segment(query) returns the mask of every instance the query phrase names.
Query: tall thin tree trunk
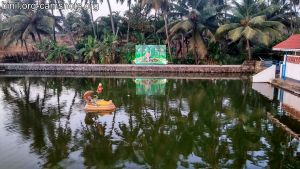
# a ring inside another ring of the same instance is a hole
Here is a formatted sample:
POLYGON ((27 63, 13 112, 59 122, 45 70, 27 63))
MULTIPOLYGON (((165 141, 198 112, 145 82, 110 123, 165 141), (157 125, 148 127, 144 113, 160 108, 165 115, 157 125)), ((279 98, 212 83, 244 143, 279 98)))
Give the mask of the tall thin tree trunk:
POLYGON ((70 117, 73 111, 72 112, 73 108, 74 104, 75 104, 75 100, 77 96, 77 92, 76 90, 70 106, 68 115, 67 116, 67 120, 70 120, 70 117))
POLYGON ((170 41, 169 37, 168 28, 167 13, 165 12, 163 12, 163 14, 165 25, 165 31, 167 39, 166 39, 168 47, 168 51, 170 58, 171 63, 172 61, 172 57, 171 53, 172 55, 171 50, 170 41))
POLYGON ((226 5, 225 10, 225 23, 227 23, 227 0, 223 1, 225 2, 225 7, 226 5))
MULTIPOLYGON (((294 27, 294 31, 297 31, 298 27, 298 17, 297 8, 297 4, 295 3, 293 3, 295 15, 295 22, 294 27)), ((294 33, 294 32, 293 31, 293 33, 294 33)))
POLYGON ((37 33, 40 44, 42 41, 40 33, 37 33))
POLYGON ((154 21, 154 33, 157 34, 156 30, 157 20, 157 10, 155 10, 154 21))
POLYGON ((184 36, 182 32, 181 37, 181 59, 185 58, 184 57, 183 55, 184 53, 183 54, 184 50, 184 36))
POLYGON ((23 40, 26 50, 27 54, 29 53, 26 41, 23 40))
POLYGON ((248 60, 251 60, 252 56, 251 58, 251 49, 249 40, 247 38, 246 42, 247 44, 246 49, 248 52, 248 60))
POLYGON ((115 33, 115 28, 113 18, 111 7, 109 0, 107 0, 108 5, 110 14, 111 24, 113 33, 115 36, 116 31, 115 33))
MULTIPOLYGON (((55 43, 56 41, 56 37, 55 26, 55 22, 53 25, 53 29, 52 27, 53 31, 52 29, 53 33, 53 39, 55 43)), ((52 7, 51 11, 53 18, 54 16, 54 14, 53 9, 52 7)), ((55 19, 54 17, 53 19, 55 19)))
MULTIPOLYGON (((126 37, 127 41, 128 43, 129 41, 129 37, 130 27, 130 23, 128 20, 127 27, 127 39, 126 37)), ((128 4, 129 9, 129 13, 131 9, 131 4, 128 4)), ((129 19, 129 18, 128 17, 128 19, 129 19)))
POLYGON ((97 39, 96 30, 95 29, 93 15, 92 9, 92 5, 91 1, 93 0, 89 0, 89 6, 90 4, 89 10, 90 8, 91 22, 94 36, 95 39, 97 39))
MULTIPOLYGON (((66 27, 66 30, 70 37, 73 47, 75 48, 75 41, 70 29, 66 27)), ((64 23, 66 23, 66 19, 61 9, 59 9, 59 12, 61 16, 64 23)), ((61 4, 57 1, 59 0, 55 0, 56 2, 56 4, 61 4)))

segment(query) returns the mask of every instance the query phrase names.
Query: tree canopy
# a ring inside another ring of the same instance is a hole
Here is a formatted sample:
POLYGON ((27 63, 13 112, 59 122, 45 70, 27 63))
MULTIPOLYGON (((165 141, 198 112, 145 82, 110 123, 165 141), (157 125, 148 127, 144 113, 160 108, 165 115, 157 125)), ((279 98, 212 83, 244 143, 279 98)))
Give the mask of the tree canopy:
MULTIPOLYGON (((163 44, 167 45, 169 61, 175 63, 190 63, 201 64, 205 63, 209 60, 221 61, 225 63, 226 58, 240 58, 240 60, 247 59, 255 59, 259 52, 268 53, 273 44, 292 34, 299 32, 299 1, 295 0, 243 0, 239 1, 217 0, 212 1, 206 0, 142 0, 138 1, 128 0, 116 0, 115 3, 120 3, 127 6, 128 10, 123 14, 116 11, 110 1, 108 7, 111 10, 109 15, 96 18, 94 15, 99 11, 92 11, 92 9, 62 10, 55 11, 51 10, 29 10, 1 9, 0 12, 1 19, 0 28, 1 47, 5 48, 17 42, 21 42, 26 47, 28 43, 37 43, 43 39, 47 39, 56 41, 56 34, 61 34, 68 38, 71 42, 77 58, 86 58, 79 47, 87 46, 82 42, 87 42, 90 35, 94 40, 104 44, 105 37, 111 36, 115 36, 117 40, 109 46, 118 46, 119 50, 114 50, 114 54, 108 55, 113 57, 112 63, 130 63, 131 61, 126 59, 129 53, 125 51, 131 51, 135 44, 163 44)), ((40 1, 31 0, 15 0, 15 2, 30 3, 68 3, 63 0, 40 1)), ((80 3, 93 5, 98 2, 92 1, 83 1, 80 3)), ((101 60, 97 54, 97 60, 101 60)))

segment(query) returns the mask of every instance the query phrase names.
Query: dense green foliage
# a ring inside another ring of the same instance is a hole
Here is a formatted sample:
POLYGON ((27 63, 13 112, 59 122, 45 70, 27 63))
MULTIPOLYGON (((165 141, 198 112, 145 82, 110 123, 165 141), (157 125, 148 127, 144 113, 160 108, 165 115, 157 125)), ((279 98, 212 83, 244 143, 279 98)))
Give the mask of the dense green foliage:
POLYGON ((58 63, 64 63, 70 60, 71 60, 75 61, 72 59, 76 58, 73 50, 63 45, 59 45, 53 41, 45 40, 38 44, 37 43, 37 48, 45 55, 46 61, 54 61, 58 63))
MULTIPOLYGON (((230 60, 235 63, 245 59, 256 59, 259 55, 270 55, 270 50, 274 42, 278 42, 292 34, 299 32, 299 1, 291 0, 248 0, 232 1, 224 0, 220 1, 198 0, 147 0, 135 1, 115 0, 117 2, 128 6, 128 10, 122 15, 115 11, 108 0, 110 15, 94 18, 95 13, 100 12, 89 9, 81 9, 67 12, 59 9, 59 16, 52 10, 24 10, 0 9, 1 20, 0 27, 1 47, 7 47, 16 42, 20 42, 25 45, 35 43, 37 36, 40 41, 46 38, 56 42, 56 36, 66 36, 69 40, 68 48, 73 48, 77 50, 76 58, 82 58, 80 62, 93 63, 131 63, 134 54, 132 50, 134 45, 145 44, 167 45, 167 54, 171 63, 193 63, 198 64, 211 62, 224 64, 230 60)), ((15 2, 32 3, 44 3, 48 1, 26 0, 15 0, 15 2)), ((83 3, 90 5, 98 2, 91 0, 83 3)), ((53 3, 59 3, 63 1, 49 1, 53 3)), ((59 40, 57 46, 63 45, 59 40)))
POLYGON ((244 3, 239 3, 234 0, 235 7, 233 21, 237 22, 227 23, 222 25, 217 29, 216 34, 219 35, 226 33, 228 34, 228 38, 233 42, 241 41, 238 43, 243 43, 243 41, 246 41, 246 49, 248 52, 248 58, 251 59, 251 51, 250 42, 255 44, 261 43, 267 46, 273 41, 281 37, 282 36, 282 32, 285 26, 281 23, 277 21, 268 21, 266 16, 264 12, 259 12, 259 4, 254 3, 250 3, 247 1, 242 2, 244 3))

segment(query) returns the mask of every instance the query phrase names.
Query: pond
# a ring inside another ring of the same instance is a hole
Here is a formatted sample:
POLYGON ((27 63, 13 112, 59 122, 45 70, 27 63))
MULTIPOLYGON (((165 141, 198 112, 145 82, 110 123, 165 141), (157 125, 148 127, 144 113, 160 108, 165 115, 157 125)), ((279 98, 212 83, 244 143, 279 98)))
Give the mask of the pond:
POLYGON ((278 117, 280 103, 277 101, 271 101, 252 88, 252 83, 248 80, 244 80, 156 79, 134 78, 100 78, 58 77, 0 77, 0 168, 98 168, 261 168, 297 168, 300 164, 300 143, 268 118, 268 113, 278 117), (103 84, 104 92, 98 96, 107 100, 112 99, 117 108, 113 113, 87 113, 83 110, 85 103, 82 98, 83 93, 88 90, 95 90, 99 82, 103 84))

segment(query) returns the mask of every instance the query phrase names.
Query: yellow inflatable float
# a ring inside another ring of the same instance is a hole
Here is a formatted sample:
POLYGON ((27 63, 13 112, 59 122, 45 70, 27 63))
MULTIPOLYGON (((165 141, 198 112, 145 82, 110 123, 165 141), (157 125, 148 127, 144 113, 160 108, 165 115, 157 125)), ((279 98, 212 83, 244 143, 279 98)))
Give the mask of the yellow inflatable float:
POLYGON ((96 99, 92 97, 92 96, 94 92, 92 91, 86 91, 83 97, 86 102, 86 104, 84 110, 87 112, 100 112, 98 113, 105 112, 113 112, 116 108, 114 104, 111 100, 107 101, 106 101, 102 99, 96 99))

